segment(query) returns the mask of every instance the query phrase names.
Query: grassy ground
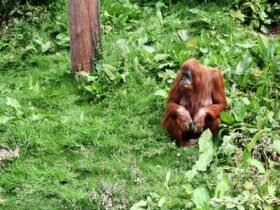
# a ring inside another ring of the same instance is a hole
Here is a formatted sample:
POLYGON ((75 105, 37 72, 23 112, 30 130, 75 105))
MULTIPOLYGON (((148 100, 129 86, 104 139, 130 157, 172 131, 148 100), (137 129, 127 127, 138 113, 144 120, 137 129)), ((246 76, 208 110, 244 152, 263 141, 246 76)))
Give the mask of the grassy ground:
POLYGON ((272 144, 276 145, 279 138, 279 78, 280 50, 279 37, 265 38, 239 25, 228 16, 223 16, 225 5, 209 4, 199 6, 195 3, 188 5, 175 5, 168 7, 163 4, 141 7, 130 3, 108 1, 102 2, 103 38, 103 53, 97 67, 99 73, 94 82, 78 82, 70 72, 69 49, 66 3, 62 2, 48 5, 49 13, 43 8, 23 8, 33 13, 33 17, 15 21, 16 25, 4 30, 0 42, 0 148, 20 148, 20 157, 1 166, 0 187, 0 209, 112 209, 127 209, 140 200, 152 209, 159 208, 167 209, 210 208, 207 204, 204 208, 196 203, 195 195, 200 186, 206 187, 211 198, 220 198, 221 202, 212 199, 212 206, 219 206, 223 209, 227 204, 232 204, 234 208, 242 206, 246 208, 258 206, 273 208, 279 201, 279 182, 277 178, 279 171, 279 164, 275 161, 276 151, 272 144), (218 66, 225 76, 229 107, 228 115, 216 142, 222 148, 215 150, 214 162, 208 171, 199 174, 190 182, 186 181, 185 173, 192 168, 199 155, 198 145, 187 149, 178 149, 159 124, 164 112, 165 100, 164 96, 182 62, 189 57, 197 57, 206 65, 218 66), (262 140, 252 158, 259 160, 258 167, 241 167, 243 150, 256 136, 256 131, 263 131, 262 140), (231 186, 221 199, 217 194, 217 185, 223 183, 216 179, 218 169, 223 168, 231 179, 229 184, 223 178, 224 186, 231 186), (257 195, 261 198, 251 199, 251 195, 257 195), (6 101, 16 99, 12 104, 6 101))
MULTIPOLYGON (((77 89, 76 82, 69 73, 68 54, 56 56, 40 56, 36 57, 47 61, 47 66, 28 67, 21 72, 9 71, 1 75, 1 84, 5 84, 5 89, 12 91, 4 95, 17 99, 20 103, 22 115, 17 116, 1 128, 1 146, 20 147, 20 158, 1 171, 1 187, 9 196, 5 203, 5 208, 13 208, 17 206, 22 209, 50 209, 66 207, 70 208, 74 206, 83 208, 92 206, 89 197, 100 183, 109 184, 125 182, 125 192, 129 192, 133 199, 139 199, 149 190, 161 189, 168 169, 178 170, 176 177, 178 181, 183 179, 183 171, 190 168, 197 149, 178 151, 161 129, 159 124, 162 113, 162 104, 155 100, 156 96, 150 95, 150 92, 155 92, 156 84, 154 80, 140 81, 128 81, 126 93, 121 89, 115 91, 112 96, 95 105, 88 103, 77 89), (30 79, 39 84, 38 89, 30 90, 30 79)), ((1 106, 7 112, 4 97, 1 106)))

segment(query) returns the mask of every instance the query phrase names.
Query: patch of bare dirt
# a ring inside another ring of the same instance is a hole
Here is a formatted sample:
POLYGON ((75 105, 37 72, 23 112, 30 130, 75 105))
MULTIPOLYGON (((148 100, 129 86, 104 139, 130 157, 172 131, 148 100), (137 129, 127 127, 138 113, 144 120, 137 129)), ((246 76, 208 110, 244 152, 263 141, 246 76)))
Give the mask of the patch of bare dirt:
POLYGON ((280 25, 276 25, 272 27, 271 27, 269 31, 269 35, 280 35, 280 25))

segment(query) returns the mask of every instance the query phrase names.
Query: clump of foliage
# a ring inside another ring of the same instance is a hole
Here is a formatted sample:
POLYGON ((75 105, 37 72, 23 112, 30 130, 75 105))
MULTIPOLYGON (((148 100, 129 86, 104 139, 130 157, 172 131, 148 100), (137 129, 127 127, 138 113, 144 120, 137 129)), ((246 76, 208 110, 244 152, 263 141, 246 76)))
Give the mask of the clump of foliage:
POLYGON ((280 23, 280 5, 278 1, 270 0, 257 0, 253 1, 241 0, 235 0, 233 6, 235 9, 235 11, 231 13, 231 15, 242 22, 251 26, 252 28, 260 30, 264 33, 268 33, 268 26, 272 26, 276 25, 280 23))
POLYGON ((66 11, 66 2, 61 1, 57 1, 49 4, 48 6, 44 5, 36 6, 29 4, 22 5, 16 8, 16 14, 12 21, 7 22, 7 24, 1 28, 0 34, 1 38, 0 43, 0 51, 13 52, 11 56, 8 52, 1 57, 2 61, 0 64, 0 71, 8 67, 19 66, 18 60, 28 60, 33 54, 49 54, 70 48, 70 41, 67 22, 68 18, 66 11), (52 25, 44 20, 49 19, 54 16, 52 25), (64 12, 59 11, 59 7, 64 8, 64 12))
POLYGON ((32 4, 37 5, 43 3, 45 3, 49 0, 28 0, 30 1, 24 0, 2 0, 0 3, 0 23, 1 25, 2 21, 6 20, 12 17, 14 17, 14 15, 18 15, 21 14, 17 12, 18 8, 22 6, 23 5, 28 4, 32 4))

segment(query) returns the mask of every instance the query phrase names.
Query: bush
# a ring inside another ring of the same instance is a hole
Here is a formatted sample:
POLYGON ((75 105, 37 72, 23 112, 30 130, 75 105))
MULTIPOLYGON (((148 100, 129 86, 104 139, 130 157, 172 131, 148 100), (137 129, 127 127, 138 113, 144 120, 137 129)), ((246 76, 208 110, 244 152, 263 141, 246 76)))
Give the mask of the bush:
POLYGON ((280 5, 277 1, 273 0, 256 0, 252 1, 246 0, 236 0, 233 4, 235 11, 231 13, 233 17, 240 20, 242 22, 251 26, 252 28, 260 30, 264 33, 267 33, 268 31, 267 27, 272 25, 279 24, 280 20, 280 5))
POLYGON ((0 4, 0 17, 2 17, 2 18, 7 16, 12 9, 19 5, 21 1, 19 0, 3 0, 0 4))
MULTIPOLYGON (((277 0, 239 0, 229 1, 230 0, 222 2, 226 5, 234 9, 231 13, 231 16, 245 24, 250 26, 255 29, 260 30, 264 33, 268 33, 268 27, 276 25, 280 23, 280 5, 277 0)), ((162 2, 168 5, 180 2, 187 5, 197 4, 201 4, 209 2, 220 5, 221 1, 214 0, 190 0, 192 1, 181 0, 130 0, 131 3, 136 3, 140 5, 154 5, 158 2, 162 2)))
POLYGON ((0 23, 8 17, 12 11, 21 5, 22 5, 28 2, 28 3, 33 4, 38 4, 47 2, 48 0, 15 0, 2 0, 0 3, 0 23))

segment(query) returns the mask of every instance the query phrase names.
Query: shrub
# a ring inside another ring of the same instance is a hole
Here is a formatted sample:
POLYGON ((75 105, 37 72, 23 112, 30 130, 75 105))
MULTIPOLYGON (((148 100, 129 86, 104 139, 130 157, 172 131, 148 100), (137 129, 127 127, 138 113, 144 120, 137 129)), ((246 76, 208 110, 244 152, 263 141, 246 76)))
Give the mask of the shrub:
POLYGON ((246 0, 235 0, 233 4, 235 11, 231 13, 231 15, 242 22, 251 26, 252 28, 261 30, 263 33, 267 33, 268 31, 267 27, 272 25, 279 24, 280 20, 280 5, 277 1, 273 0, 256 0, 252 1, 246 0))
POLYGON ((13 10, 17 8, 17 7, 26 3, 37 4, 43 3, 49 1, 47 0, 28 0, 30 1, 24 0, 2 0, 0 3, 0 23, 8 17, 13 10))

